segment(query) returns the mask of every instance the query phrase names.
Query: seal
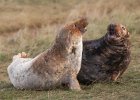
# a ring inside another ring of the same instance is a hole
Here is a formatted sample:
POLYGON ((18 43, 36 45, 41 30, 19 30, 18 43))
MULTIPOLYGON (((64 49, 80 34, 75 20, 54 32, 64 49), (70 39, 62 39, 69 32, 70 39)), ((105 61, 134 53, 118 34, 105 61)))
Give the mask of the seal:
POLYGON ((86 85, 96 82, 115 81, 122 75, 127 68, 130 62, 130 46, 129 33, 123 24, 110 24, 107 29, 107 31, 106 35, 96 40, 91 40, 83 41, 83 51, 82 64, 81 69, 78 75, 78 80, 81 82, 79 83, 88 84, 86 85))
POLYGON ((13 60, 11 64, 7 67, 9 77, 11 82, 14 86, 15 88, 20 89, 27 89, 42 90, 46 90, 55 88, 60 86, 64 84, 68 86, 69 88, 70 89, 75 90, 79 90, 81 89, 79 83, 77 79, 77 75, 81 67, 82 52, 83 48, 82 38, 83 32, 84 34, 86 30, 85 28, 88 24, 87 20, 88 19, 84 18, 79 19, 79 20, 67 25, 63 27, 57 35, 52 47, 40 54, 34 58, 28 58, 26 53, 23 52, 18 54, 13 57, 13 60))

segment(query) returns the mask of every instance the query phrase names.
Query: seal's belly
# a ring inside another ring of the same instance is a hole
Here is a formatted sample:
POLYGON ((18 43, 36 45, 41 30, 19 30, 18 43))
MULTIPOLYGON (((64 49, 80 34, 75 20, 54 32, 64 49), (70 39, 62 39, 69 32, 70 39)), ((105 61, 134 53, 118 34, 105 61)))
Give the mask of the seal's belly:
POLYGON ((15 87, 19 89, 42 89, 50 87, 53 85, 53 82, 49 76, 46 77, 48 77, 46 81, 45 78, 34 73, 33 72, 31 68, 30 68, 32 64, 33 60, 29 59, 28 61, 26 58, 26 60, 22 58, 20 58, 15 60, 8 66, 8 74, 11 81, 14 86, 15 87))

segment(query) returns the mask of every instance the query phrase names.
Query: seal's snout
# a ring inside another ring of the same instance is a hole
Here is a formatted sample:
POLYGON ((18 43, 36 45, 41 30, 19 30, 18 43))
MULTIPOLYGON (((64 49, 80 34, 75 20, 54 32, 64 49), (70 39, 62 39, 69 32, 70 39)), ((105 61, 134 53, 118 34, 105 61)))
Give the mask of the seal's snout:
POLYGON ((110 24, 107 29, 107 30, 110 34, 111 35, 115 34, 115 30, 116 24, 110 24))
POLYGON ((83 33, 85 33, 87 31, 86 27, 88 24, 87 18, 81 18, 81 19, 74 23, 76 28, 77 28, 83 33))

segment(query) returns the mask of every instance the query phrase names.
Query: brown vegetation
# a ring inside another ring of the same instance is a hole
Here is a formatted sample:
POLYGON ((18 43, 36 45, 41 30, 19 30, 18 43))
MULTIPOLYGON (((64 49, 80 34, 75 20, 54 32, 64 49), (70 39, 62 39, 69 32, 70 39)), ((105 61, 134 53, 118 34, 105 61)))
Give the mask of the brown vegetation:
POLYGON ((0 3, 0 81, 0 99, 32 99, 36 100, 41 99, 72 99, 98 99, 96 100, 107 99, 121 100, 128 99, 139 99, 140 87, 140 60, 139 62, 140 54, 140 27, 139 29, 140 21, 140 0, 1 0, 0 3), (84 91, 78 92, 74 92, 66 91, 59 89, 46 92, 46 91, 39 92, 33 91, 22 91, 16 90, 9 84, 9 80, 7 76, 7 67, 11 62, 11 57, 19 52, 25 51, 30 54, 31 57, 34 57, 41 52, 49 48, 56 35, 57 31, 66 23, 72 21, 78 17, 85 15, 88 17, 89 24, 87 28, 87 34, 83 35, 85 40, 90 39, 96 39, 104 35, 107 25, 113 22, 121 23, 125 25, 128 29, 130 33, 130 40, 132 44, 131 47, 132 55, 132 59, 127 71, 123 74, 123 78, 119 80, 118 79, 119 83, 101 84, 95 84, 88 87, 82 87, 84 91))

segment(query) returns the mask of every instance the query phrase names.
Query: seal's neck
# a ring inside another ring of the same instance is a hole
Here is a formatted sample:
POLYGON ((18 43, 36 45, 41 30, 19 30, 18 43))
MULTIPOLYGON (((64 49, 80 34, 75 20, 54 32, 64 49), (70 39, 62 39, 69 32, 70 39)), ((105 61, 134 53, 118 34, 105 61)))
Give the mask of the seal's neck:
POLYGON ((72 55, 75 54, 73 55, 77 55, 81 54, 82 50, 82 38, 78 38, 80 39, 76 41, 69 40, 68 44, 66 41, 60 41, 62 40, 58 41, 55 41, 54 45, 51 47, 47 54, 49 53, 49 55, 53 55, 58 56, 62 58, 66 58, 72 54, 72 55))

